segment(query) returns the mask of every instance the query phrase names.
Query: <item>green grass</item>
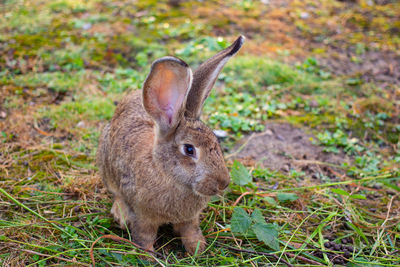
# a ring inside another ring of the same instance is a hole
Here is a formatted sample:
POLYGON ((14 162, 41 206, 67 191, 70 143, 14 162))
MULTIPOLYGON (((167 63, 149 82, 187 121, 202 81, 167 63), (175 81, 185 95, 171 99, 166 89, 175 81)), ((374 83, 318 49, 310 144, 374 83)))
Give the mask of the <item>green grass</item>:
MULTIPOLYGON (((286 47, 286 42, 295 35, 272 41, 283 49, 271 54, 256 48, 271 38, 260 32, 277 21, 262 21, 261 11, 268 12, 268 7, 258 2, 244 1, 240 3, 204 2, 198 12, 187 12, 192 2, 183 3, 181 7, 170 8, 166 2, 146 1, 42 1, 32 5, 29 1, 6 1, 0 19, 0 164, 0 262, 4 265, 26 266, 91 265, 90 248, 94 243, 93 255, 97 266, 122 266, 159 264, 177 266, 285 266, 333 266, 332 257, 341 258, 346 252, 336 251, 331 242, 354 247, 343 266, 400 266, 400 229, 399 218, 400 174, 399 115, 398 84, 384 86, 365 82, 355 77, 335 76, 320 65, 308 50, 289 64, 282 63, 283 50, 288 49, 288 55, 298 53, 298 47, 286 47), (118 228, 110 215, 111 203, 94 164, 100 128, 112 117, 116 104, 127 92, 140 88, 154 59, 167 55, 177 55, 195 67, 203 60, 226 46, 240 33, 251 31, 242 51, 227 64, 206 104, 202 119, 213 128, 227 131, 229 137, 221 143, 233 179, 223 198, 214 197, 201 215, 201 228, 208 241, 207 250, 200 255, 187 256, 178 237, 171 235, 168 227, 159 233, 156 258, 126 242, 103 239, 94 244, 96 239, 104 235, 113 235, 130 240, 129 233, 118 228), (292 169, 287 172, 262 168, 256 163, 231 159, 241 138, 264 130, 264 125, 270 121, 291 123, 314 134, 313 142, 328 152, 349 157, 351 161, 340 166, 316 162, 320 168, 332 168, 336 173, 336 178, 322 177, 314 179, 305 172, 292 169), (233 17, 216 15, 212 10, 223 10, 233 17)), ((304 38, 314 37, 324 29, 309 30, 302 20, 296 20, 296 25, 306 32, 304 38)), ((302 8, 289 6, 296 15, 302 8)), ((355 40, 353 34, 349 34, 348 46, 355 40)), ((332 7, 330 1, 320 1, 327 7, 332 7)), ((329 20, 328 12, 323 18, 329 20)))

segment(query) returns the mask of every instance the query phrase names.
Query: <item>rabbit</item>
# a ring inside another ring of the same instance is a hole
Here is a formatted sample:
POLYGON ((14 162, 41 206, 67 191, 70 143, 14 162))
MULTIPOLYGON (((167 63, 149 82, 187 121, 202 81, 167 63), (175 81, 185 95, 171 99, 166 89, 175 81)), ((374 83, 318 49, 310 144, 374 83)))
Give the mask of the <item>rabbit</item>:
POLYGON ((203 106, 221 70, 229 58, 238 52, 245 39, 241 35, 232 45, 216 54, 199 66, 193 74, 189 66, 183 61, 175 57, 168 56, 155 60, 141 90, 130 93, 119 103, 110 123, 105 126, 100 137, 97 155, 97 166, 106 188, 113 196, 114 201, 111 212, 120 227, 130 230, 133 241, 145 250, 154 251, 154 244, 159 225, 171 223, 175 232, 180 235, 186 251, 190 254, 203 252, 207 244, 200 229, 199 214, 206 206, 211 196, 221 193, 230 184, 230 176, 218 141, 212 130, 199 120, 203 106))

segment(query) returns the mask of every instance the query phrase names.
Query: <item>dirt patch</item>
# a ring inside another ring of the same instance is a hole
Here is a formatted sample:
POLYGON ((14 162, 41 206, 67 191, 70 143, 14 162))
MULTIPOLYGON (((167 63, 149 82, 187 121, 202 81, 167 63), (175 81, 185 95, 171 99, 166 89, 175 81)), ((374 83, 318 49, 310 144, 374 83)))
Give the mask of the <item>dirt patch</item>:
POLYGON ((302 129, 294 127, 293 125, 286 123, 268 123, 264 132, 252 135, 241 142, 237 148, 241 150, 235 156, 235 158, 245 162, 247 161, 260 164, 263 168, 267 168, 285 173, 292 171, 290 170, 302 171, 313 178, 328 177, 334 179, 341 173, 340 169, 334 166, 339 166, 344 162, 350 160, 343 155, 324 152, 322 147, 313 144, 311 140, 316 139, 313 135, 305 133, 302 129))
MULTIPOLYGON (((255 21, 252 29, 246 28, 246 24, 234 21, 238 26, 238 30, 246 33, 250 32, 249 37, 255 39, 259 32, 269 37, 259 42, 248 42, 245 50, 257 54, 267 54, 273 58, 276 53, 279 59, 287 63, 302 62, 309 57, 316 57, 319 64, 332 73, 339 76, 343 75, 359 79, 364 82, 372 82, 382 86, 394 84, 400 85, 400 64, 399 41, 398 37, 400 32, 399 6, 395 0, 377 0, 368 2, 355 0, 317 1, 312 2, 287 0, 282 1, 270 0, 261 2, 265 5, 260 5, 259 17, 255 21), (285 55, 282 60, 278 51, 290 50, 290 55, 285 55)), ((242 22, 245 19, 238 19, 242 22)))
POLYGON ((367 82, 376 82, 380 84, 400 84, 400 55, 391 51, 366 51, 359 55, 354 51, 348 50, 344 50, 337 48, 333 48, 324 57, 318 57, 318 62, 323 66, 328 68, 332 72, 337 75, 344 75, 352 77, 357 77, 367 82))

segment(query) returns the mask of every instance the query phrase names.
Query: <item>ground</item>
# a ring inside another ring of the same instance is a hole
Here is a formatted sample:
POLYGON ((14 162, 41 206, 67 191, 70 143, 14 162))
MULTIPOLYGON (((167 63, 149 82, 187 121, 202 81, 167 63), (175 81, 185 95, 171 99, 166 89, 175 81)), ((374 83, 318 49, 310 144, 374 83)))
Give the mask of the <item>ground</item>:
POLYGON ((0 231, 0 262, 5 266, 92 265, 90 247, 97 266, 124 265, 232 265, 311 266, 315 265, 400 266, 400 146, 400 6, 396 0, 344 0, 180 1, 131 1, 73 0, 41 1, 6 0, 0 3, 0 231), (211 128, 225 131, 229 136, 220 141, 233 180, 223 197, 214 197, 201 217, 201 228, 209 243, 206 252, 193 256, 186 255, 179 239, 173 235, 168 225, 161 229, 156 244, 157 254, 151 255, 118 238, 130 239, 129 233, 118 228, 110 215, 111 201, 98 175, 95 158, 100 130, 111 118, 116 105, 128 91, 140 89, 154 59, 167 55, 180 57, 194 67, 229 44, 241 33, 248 38, 240 52, 227 64, 206 104, 202 118, 211 128))
POLYGON ((288 173, 292 171, 303 172, 309 177, 316 178, 324 176, 334 179, 336 173, 327 167, 337 165, 339 166, 346 162, 349 164, 351 163, 350 159, 346 159, 345 153, 328 153, 323 151, 323 147, 313 144, 312 140, 316 138, 302 130, 287 123, 267 123, 265 131, 251 135, 247 138, 243 140, 243 144, 239 143, 239 147, 232 156, 243 163, 246 159, 251 161, 245 165, 255 165, 259 164, 262 168, 266 168, 284 173, 288 173))

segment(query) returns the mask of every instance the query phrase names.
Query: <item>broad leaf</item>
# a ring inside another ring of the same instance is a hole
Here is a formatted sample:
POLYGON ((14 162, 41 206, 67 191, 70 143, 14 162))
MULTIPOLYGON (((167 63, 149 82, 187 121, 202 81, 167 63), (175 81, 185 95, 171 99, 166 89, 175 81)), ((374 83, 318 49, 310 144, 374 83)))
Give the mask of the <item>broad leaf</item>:
POLYGON ((265 219, 260 210, 259 209, 255 209, 252 214, 251 217, 252 221, 255 223, 265 223, 265 219))
POLYGON ((338 188, 335 188, 331 189, 332 192, 337 194, 345 196, 349 196, 350 194, 346 191, 342 189, 338 188))
POLYGON ((232 181, 237 185, 242 186, 246 185, 252 182, 252 178, 249 172, 243 164, 238 161, 234 161, 233 166, 232 164, 231 175, 232 181))
POLYGON ((269 247, 277 251, 279 250, 278 232, 275 226, 276 225, 271 224, 261 223, 257 223, 252 226, 252 229, 256 235, 258 240, 262 241, 263 242, 269 247))
POLYGON ((277 199, 281 202, 290 202, 294 201, 298 199, 298 196, 296 194, 292 193, 278 193, 277 195, 277 199))
POLYGON ((348 196, 352 199, 361 199, 365 200, 367 198, 363 195, 359 194, 355 194, 348 196))
POLYGON ((264 197, 264 200, 269 204, 273 206, 276 206, 277 204, 274 198, 270 197, 266 196, 268 197, 264 197))
POLYGON ((249 230, 251 223, 251 219, 250 217, 244 209, 238 207, 234 208, 234 209, 231 221, 231 226, 232 232, 234 232, 244 234, 249 230))

